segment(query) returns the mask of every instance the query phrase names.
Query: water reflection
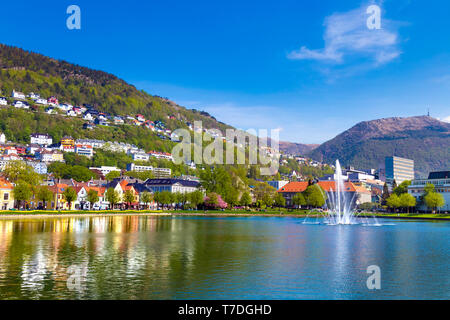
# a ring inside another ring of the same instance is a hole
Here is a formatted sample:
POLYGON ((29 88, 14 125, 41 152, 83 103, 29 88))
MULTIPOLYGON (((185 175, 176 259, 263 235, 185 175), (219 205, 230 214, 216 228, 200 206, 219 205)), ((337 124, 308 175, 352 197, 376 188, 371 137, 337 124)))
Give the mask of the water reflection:
POLYGON ((449 256, 448 223, 399 222, 394 226, 375 228, 360 226, 347 226, 305 225, 292 218, 221 218, 117 216, 102 217, 13 220, 0 220, 0 299, 169 299, 173 298, 226 299, 290 299, 313 298, 321 299, 382 298, 449 298, 449 279, 446 272, 436 284, 433 279, 450 261, 449 256), (383 291, 369 292, 365 286, 367 265, 378 264, 383 272, 383 291))

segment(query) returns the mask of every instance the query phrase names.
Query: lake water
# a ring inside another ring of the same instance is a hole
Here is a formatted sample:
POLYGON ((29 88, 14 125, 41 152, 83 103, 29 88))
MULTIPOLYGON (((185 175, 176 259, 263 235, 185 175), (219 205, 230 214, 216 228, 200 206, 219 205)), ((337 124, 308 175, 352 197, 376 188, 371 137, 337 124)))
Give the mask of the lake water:
POLYGON ((332 226, 317 224, 303 224, 303 218, 277 217, 169 217, 118 216, 110 217, 0 220, 0 299, 420 299, 450 299, 450 222, 399 220, 379 220, 381 227, 357 225, 347 226, 332 226), (366 283, 368 277, 367 266, 378 265, 381 271, 381 290, 368 290, 366 283))

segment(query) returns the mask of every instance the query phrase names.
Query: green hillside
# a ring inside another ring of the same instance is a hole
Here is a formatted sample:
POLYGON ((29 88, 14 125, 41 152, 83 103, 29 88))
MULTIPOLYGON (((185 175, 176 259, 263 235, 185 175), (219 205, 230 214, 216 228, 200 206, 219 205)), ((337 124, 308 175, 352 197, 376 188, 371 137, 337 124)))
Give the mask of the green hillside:
POLYGON ((196 120, 202 120, 204 128, 217 128, 223 130, 229 127, 204 112, 196 110, 189 110, 174 103, 169 100, 140 91, 131 85, 111 74, 86 68, 63 61, 52 59, 39 54, 0 44, 0 89, 3 95, 9 96, 13 89, 24 93, 35 92, 46 98, 56 96, 61 103, 69 103, 75 105, 88 104, 94 106, 97 110, 115 115, 128 115, 143 114, 147 119, 164 121, 169 129, 185 127, 185 121, 192 122, 196 120), (171 115, 176 119, 167 119, 171 115))
POLYGON ((450 166, 450 124, 427 116, 419 116, 404 118, 387 118, 359 123, 331 140, 324 143, 309 154, 314 159, 328 163, 332 163, 338 158, 343 165, 351 165, 362 169, 379 168, 384 166, 385 157, 394 155, 415 160, 415 167, 416 175, 420 177, 426 177, 430 171, 443 170, 448 170, 450 166))

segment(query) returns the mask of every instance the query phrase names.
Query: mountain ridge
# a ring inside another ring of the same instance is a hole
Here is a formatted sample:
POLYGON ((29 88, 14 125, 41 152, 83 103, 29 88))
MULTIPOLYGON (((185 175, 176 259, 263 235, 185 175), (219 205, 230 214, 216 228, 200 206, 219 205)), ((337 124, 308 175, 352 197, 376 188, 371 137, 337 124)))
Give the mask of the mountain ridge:
POLYGON ((338 158, 343 165, 352 165, 361 169, 378 168, 383 167, 385 157, 394 155, 415 160, 416 174, 424 178, 429 171, 447 169, 450 165, 450 124, 428 116, 414 116, 412 117, 400 117, 384 118, 368 121, 362 121, 311 151, 308 155, 317 160, 332 163, 338 158))

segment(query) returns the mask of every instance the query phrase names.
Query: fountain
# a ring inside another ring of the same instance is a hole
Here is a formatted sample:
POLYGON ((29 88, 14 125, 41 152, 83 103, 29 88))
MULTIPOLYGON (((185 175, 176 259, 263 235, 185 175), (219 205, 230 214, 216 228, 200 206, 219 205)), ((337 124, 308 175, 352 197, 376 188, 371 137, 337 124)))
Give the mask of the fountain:
POLYGON ((336 160, 335 180, 335 188, 326 191, 328 197, 327 202, 328 211, 327 218, 327 224, 343 224, 348 225, 357 223, 355 216, 354 208, 355 200, 354 202, 355 193, 351 199, 345 189, 345 184, 344 179, 342 175, 342 171, 339 160, 336 160))
POLYGON ((360 216, 355 210, 356 204, 356 191, 352 194, 346 190, 347 186, 343 176, 341 166, 339 160, 336 160, 336 165, 334 181, 334 186, 327 190, 326 189, 323 195, 326 200, 326 206, 327 210, 324 212, 324 216, 315 214, 315 220, 311 222, 310 214, 307 215, 303 221, 303 224, 315 224, 338 225, 354 225, 359 224, 365 226, 382 226, 378 222, 376 217, 374 215, 370 218, 365 215, 360 216))

